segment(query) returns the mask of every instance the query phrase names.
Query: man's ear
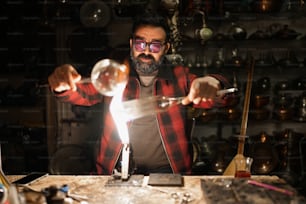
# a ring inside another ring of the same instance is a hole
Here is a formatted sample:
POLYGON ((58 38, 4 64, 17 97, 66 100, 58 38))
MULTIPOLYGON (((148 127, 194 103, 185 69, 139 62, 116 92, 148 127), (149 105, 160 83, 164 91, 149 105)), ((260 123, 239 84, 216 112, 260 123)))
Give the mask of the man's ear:
POLYGON ((165 46, 165 53, 168 53, 169 49, 170 49, 171 45, 168 41, 165 46))
POLYGON ((132 49, 133 44, 132 39, 131 37, 130 39, 130 48, 132 49))

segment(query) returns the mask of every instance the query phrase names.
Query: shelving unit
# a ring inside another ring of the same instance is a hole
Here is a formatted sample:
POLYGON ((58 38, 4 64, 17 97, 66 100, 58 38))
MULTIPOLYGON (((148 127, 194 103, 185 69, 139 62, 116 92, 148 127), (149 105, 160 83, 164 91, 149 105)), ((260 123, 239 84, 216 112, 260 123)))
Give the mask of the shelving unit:
POLYGON ((236 153, 238 142, 235 136, 239 135, 241 119, 241 115, 232 120, 233 115, 224 115, 228 110, 240 113, 243 109, 243 104, 247 73, 244 62, 247 54, 251 54, 256 61, 254 72, 251 104, 254 103, 254 96, 269 96, 267 104, 256 108, 250 105, 245 154, 252 156, 266 152, 267 158, 255 158, 253 174, 263 174, 257 167, 267 167, 277 160, 277 165, 273 164, 273 169, 268 169, 264 174, 275 174, 284 177, 288 182, 298 186, 300 181, 304 178, 306 161, 305 156, 300 149, 306 136, 304 115, 305 107, 300 104, 301 97, 306 88, 305 78, 306 74, 306 29, 302 25, 305 20, 305 14, 287 12, 272 14, 235 13, 226 18, 215 16, 208 16, 206 23, 214 32, 212 39, 204 42, 192 35, 192 27, 187 23, 182 25, 182 34, 185 38, 180 53, 184 58, 185 65, 191 67, 191 71, 199 76, 209 73, 221 73, 233 82, 234 75, 237 80, 239 92, 239 103, 233 107, 209 110, 195 110, 196 120, 196 127, 193 135, 199 143, 201 154, 199 159, 201 166, 196 167, 197 173, 221 174, 236 153), (300 34, 294 39, 285 39, 281 36, 272 35, 265 39, 248 39, 255 31, 265 31, 273 26, 277 26, 274 31, 284 28, 287 24, 289 29, 300 34), (292 116, 284 119, 276 116, 275 113, 280 114, 277 99, 282 93, 291 96, 291 104, 285 108, 292 110, 292 116), (229 31, 233 23, 245 29, 247 34, 245 39, 236 40, 231 37, 229 31), (263 133, 273 142, 259 146, 261 140, 253 140, 260 137, 263 133), (282 138, 288 130, 291 134, 290 138, 282 138), (261 60, 271 60, 269 64, 260 64, 261 60), (233 59, 242 60, 237 64, 231 63, 233 59), (214 38, 217 34, 222 34, 223 39, 214 38), (270 84, 262 84, 264 79, 268 79, 270 84), (239 56, 233 55, 233 50, 237 52, 239 56), (220 53, 222 50, 222 58, 217 58, 220 53), (281 87, 285 82, 288 87, 281 87), (277 157, 273 158, 274 153, 277 152, 277 157), (264 117, 260 114, 266 111, 264 117))

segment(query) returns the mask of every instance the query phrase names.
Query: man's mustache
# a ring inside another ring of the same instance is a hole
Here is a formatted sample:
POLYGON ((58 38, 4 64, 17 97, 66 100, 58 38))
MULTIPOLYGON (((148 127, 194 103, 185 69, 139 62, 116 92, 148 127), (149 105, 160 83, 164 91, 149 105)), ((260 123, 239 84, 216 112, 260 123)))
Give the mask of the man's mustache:
POLYGON ((154 57, 151 55, 141 54, 137 57, 140 58, 142 58, 154 60, 154 57))

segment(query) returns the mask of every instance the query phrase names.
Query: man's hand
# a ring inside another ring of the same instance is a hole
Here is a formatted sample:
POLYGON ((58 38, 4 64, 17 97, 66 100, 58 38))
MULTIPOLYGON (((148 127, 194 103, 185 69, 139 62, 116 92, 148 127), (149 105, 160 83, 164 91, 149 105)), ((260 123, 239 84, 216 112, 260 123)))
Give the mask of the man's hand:
POLYGON ((48 81, 51 88, 53 90, 57 92, 61 92, 69 90, 71 90, 75 91, 76 89, 76 82, 80 81, 81 80, 81 76, 72 65, 66 64, 56 68, 52 74, 48 77, 48 81))
POLYGON ((211 100, 212 100, 216 97, 217 93, 217 92, 220 88, 220 83, 216 78, 209 76, 204 76, 206 77, 201 77, 196 79, 192 82, 190 90, 188 95, 182 100, 182 105, 186 105, 190 103, 198 104, 202 101, 205 102, 211 100))

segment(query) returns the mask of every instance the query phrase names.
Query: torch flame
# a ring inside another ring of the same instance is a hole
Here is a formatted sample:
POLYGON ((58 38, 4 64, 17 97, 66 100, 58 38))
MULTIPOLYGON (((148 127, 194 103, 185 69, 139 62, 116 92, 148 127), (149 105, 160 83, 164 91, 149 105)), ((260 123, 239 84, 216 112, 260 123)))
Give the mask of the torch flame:
POLYGON ((114 94, 112 100, 110 104, 110 112, 112 116, 118 131, 119 136, 122 142, 122 143, 127 144, 129 143, 129 138, 127 124, 128 118, 126 114, 122 113, 121 109, 123 109, 122 103, 123 93, 127 83, 128 79, 129 70, 129 66, 128 65, 124 63, 125 64, 121 64, 116 73, 116 89, 112 91, 114 94))
POLYGON ((120 93, 119 90, 113 97, 111 102, 110 105, 110 112, 112 116, 118 131, 119 136, 123 144, 129 144, 129 137, 128 133, 127 122, 129 119, 129 117, 121 111, 123 109, 122 105, 122 101, 123 89, 120 93))
POLYGON ((127 180, 129 175, 129 142, 129 137, 127 124, 128 120, 128 115, 121 111, 123 108, 122 102, 123 94, 127 81, 128 74, 129 70, 127 66, 126 65, 122 65, 121 69, 125 71, 121 72, 120 71, 118 77, 123 79, 117 81, 122 82, 117 84, 112 100, 110 104, 110 112, 113 118, 115 124, 117 128, 118 133, 122 143, 123 144, 122 153, 121 179, 123 180, 127 180))

